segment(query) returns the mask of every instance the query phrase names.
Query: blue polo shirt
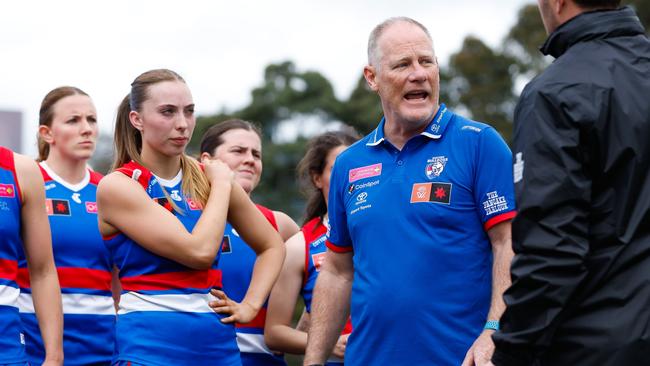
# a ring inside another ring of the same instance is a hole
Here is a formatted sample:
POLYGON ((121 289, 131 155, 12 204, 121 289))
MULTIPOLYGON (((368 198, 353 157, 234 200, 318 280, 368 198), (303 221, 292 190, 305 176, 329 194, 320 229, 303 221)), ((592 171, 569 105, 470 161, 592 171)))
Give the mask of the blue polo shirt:
POLYGON ((483 328, 490 305, 492 260, 491 245, 486 231, 499 222, 511 219, 515 214, 511 151, 499 134, 490 126, 460 117, 441 105, 433 120, 421 134, 410 139, 400 151, 384 138, 384 119, 376 130, 341 153, 337 159, 332 172, 329 199, 330 229, 327 246, 336 253, 353 251, 354 275, 351 304, 352 322, 355 326, 346 349, 345 365, 459 365, 470 347, 483 328))

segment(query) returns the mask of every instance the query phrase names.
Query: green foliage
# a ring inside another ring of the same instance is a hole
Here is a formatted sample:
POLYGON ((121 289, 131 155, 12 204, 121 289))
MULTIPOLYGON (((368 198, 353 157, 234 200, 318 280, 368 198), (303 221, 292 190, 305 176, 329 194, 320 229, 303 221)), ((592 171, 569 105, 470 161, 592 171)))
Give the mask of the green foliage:
POLYGON ((337 116, 338 119, 354 127, 360 133, 364 135, 375 129, 379 120, 381 119, 383 113, 378 95, 370 89, 366 82, 365 78, 361 75, 355 88, 346 102, 342 103, 341 113, 337 116))
POLYGON ((299 139, 294 142, 283 144, 274 144, 269 141, 265 141, 263 147, 263 172, 261 182, 252 195, 255 202, 263 205, 275 210, 279 210, 286 213, 298 222, 302 216, 304 205, 304 200, 299 193, 296 176, 296 166, 304 154, 305 150, 305 139, 299 139))
POLYGON ((493 126, 509 141, 512 129, 511 117, 516 98, 513 92, 513 82, 516 60, 512 57, 493 50, 477 38, 470 36, 464 40, 461 50, 450 57, 450 78, 448 82, 451 87, 451 96, 453 102, 464 107, 470 112, 473 119, 487 123, 493 126))
POLYGON ((517 23, 512 27, 507 36, 504 43, 505 52, 516 59, 516 64, 519 68, 521 73, 528 73, 535 75, 542 71, 548 65, 549 61, 538 49, 545 41, 547 36, 537 5, 531 4, 521 8, 518 14, 517 23))

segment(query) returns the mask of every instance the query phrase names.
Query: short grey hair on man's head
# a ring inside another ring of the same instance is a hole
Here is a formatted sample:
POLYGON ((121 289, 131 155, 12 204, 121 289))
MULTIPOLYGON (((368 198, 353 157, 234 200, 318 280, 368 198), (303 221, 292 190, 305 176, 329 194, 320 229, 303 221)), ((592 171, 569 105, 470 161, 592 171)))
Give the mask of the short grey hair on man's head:
POLYGON ((373 66, 378 66, 381 58, 380 50, 378 44, 379 39, 385 30, 392 25, 400 22, 404 22, 412 24, 420 28, 433 43, 432 38, 427 28, 419 22, 409 17, 399 16, 401 17, 392 17, 387 19, 375 27, 370 34, 368 42, 368 63, 373 66))

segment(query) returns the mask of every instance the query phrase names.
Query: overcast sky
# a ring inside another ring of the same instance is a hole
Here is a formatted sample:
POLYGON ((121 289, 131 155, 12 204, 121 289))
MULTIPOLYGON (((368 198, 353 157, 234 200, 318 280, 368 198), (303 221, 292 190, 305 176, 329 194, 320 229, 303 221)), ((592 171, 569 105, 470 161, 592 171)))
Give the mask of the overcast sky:
POLYGON ((347 98, 357 80, 366 61, 367 37, 374 25, 389 17, 402 15, 414 18, 429 27, 440 62, 446 63, 449 55, 459 49, 466 34, 476 35, 492 46, 498 45, 514 23, 518 9, 533 0, 361 0, 275 0, 265 1, 179 0, 39 1, 3 1, 0 7, 0 110, 22 111, 24 121, 23 144, 25 153, 35 155, 34 138, 37 128, 39 103, 49 90, 61 85, 77 86, 89 93, 96 105, 102 133, 111 133, 116 106, 129 91, 130 82, 139 74, 153 68, 170 68, 183 75, 192 91, 198 114, 210 114, 225 108, 232 110, 245 106, 250 100, 250 91, 262 82, 264 67, 270 63, 293 60, 299 70, 316 70, 332 81, 338 98, 347 98))

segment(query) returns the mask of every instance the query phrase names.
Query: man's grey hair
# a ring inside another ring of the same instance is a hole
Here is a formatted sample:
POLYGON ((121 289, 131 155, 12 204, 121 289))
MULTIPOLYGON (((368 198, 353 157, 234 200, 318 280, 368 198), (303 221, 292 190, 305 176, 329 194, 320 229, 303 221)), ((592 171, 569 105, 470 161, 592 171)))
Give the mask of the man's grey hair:
POLYGON ((381 51, 378 45, 379 39, 385 30, 392 25, 400 22, 404 22, 412 24, 420 28, 433 43, 432 38, 427 28, 419 22, 409 17, 399 16, 401 17, 392 17, 387 19, 375 27, 370 34, 368 42, 368 63, 373 66, 378 67, 381 59, 381 51))

